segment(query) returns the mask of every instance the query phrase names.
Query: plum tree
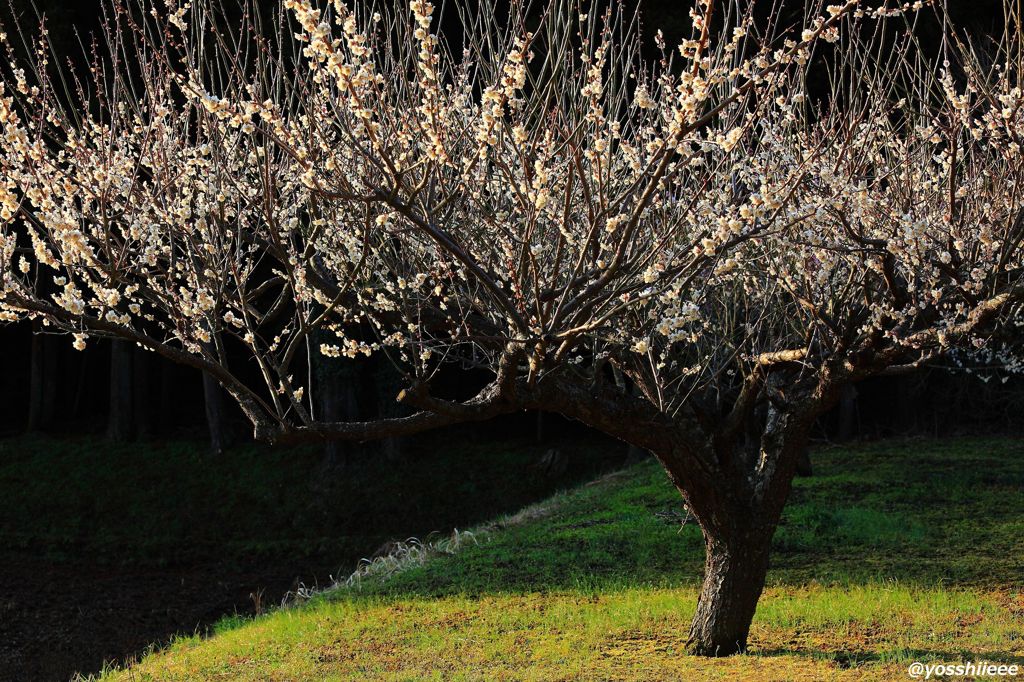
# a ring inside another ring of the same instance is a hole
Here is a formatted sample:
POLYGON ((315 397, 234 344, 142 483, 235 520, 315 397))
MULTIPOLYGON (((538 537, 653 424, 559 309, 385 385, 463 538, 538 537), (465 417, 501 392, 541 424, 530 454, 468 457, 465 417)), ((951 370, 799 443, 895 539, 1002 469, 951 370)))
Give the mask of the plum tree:
POLYGON ((270 25, 250 14, 239 31, 224 25, 213 2, 169 3, 162 10, 115 4, 90 72, 80 78, 52 67, 44 33, 28 66, 12 62, 0 86, 0 190, 1 316, 9 323, 26 319, 72 335, 76 349, 98 336, 124 340, 202 370, 222 384, 251 420, 256 438, 275 443, 386 438, 527 409, 557 412, 654 453, 699 523, 706 541, 705 576, 688 641, 695 654, 723 655, 742 650, 767 573, 769 548, 811 427, 848 385, 871 376, 909 371, 950 350, 984 350, 994 334, 1017 329, 1022 289, 1021 54, 1013 39, 983 60, 950 29, 938 59, 918 51, 911 33, 893 30, 920 6, 865 7, 859 1, 812 9, 803 28, 785 31, 705 0, 692 10, 692 36, 670 51, 657 35, 658 60, 642 58, 637 17, 616 6, 600 11, 576 0, 513 1, 500 13, 492 2, 451 4, 445 33, 427 0, 398 5, 290 0, 270 25), (382 354, 402 372, 407 415, 344 423, 320 418, 312 362, 382 354), (441 367, 456 365, 489 369, 494 379, 468 401, 447 398, 430 389, 441 367), (830 75, 818 93, 807 88, 810 64, 830 75))

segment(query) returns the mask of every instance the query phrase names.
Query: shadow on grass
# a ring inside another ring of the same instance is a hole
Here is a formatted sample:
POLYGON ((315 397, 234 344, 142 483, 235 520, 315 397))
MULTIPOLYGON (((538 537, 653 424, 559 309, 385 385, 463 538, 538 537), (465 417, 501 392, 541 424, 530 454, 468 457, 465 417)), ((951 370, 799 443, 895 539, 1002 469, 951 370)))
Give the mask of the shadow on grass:
MULTIPOLYGON (((1018 585, 1024 568, 1024 445, 1018 440, 964 438, 941 442, 905 441, 818 450, 814 455, 815 477, 797 480, 775 540, 768 584, 778 586, 832 585, 847 586, 893 582, 903 586, 1005 589, 1018 585)), ((569 590, 595 593, 638 587, 675 587, 697 583, 701 578, 704 548, 700 530, 693 521, 684 522, 681 498, 654 462, 647 462, 571 492, 519 523, 499 524, 497 532, 482 533, 450 555, 442 554, 423 564, 410 563, 381 583, 363 586, 366 593, 428 597, 569 590)))

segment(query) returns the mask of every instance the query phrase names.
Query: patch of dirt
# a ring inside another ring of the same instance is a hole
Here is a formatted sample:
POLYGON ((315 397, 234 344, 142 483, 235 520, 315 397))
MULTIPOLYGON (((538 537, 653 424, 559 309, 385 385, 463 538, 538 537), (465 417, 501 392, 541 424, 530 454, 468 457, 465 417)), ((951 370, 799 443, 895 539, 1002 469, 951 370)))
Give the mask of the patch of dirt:
POLYGON ((640 661, 649 656, 672 654, 682 655, 685 650, 685 639, 667 634, 661 634, 638 632, 625 632, 612 637, 601 649, 601 656, 615 658, 621 661, 632 660, 640 661))
POLYGON ((209 564, 162 568, 112 567, 66 562, 56 563, 21 553, 4 552, 0 554, 0 682, 35 682, 66 681, 77 673, 88 674, 98 672, 105 662, 120 662, 143 653, 152 642, 165 643, 174 635, 202 632, 221 617, 232 613, 251 614, 255 609, 253 596, 262 592, 262 604, 267 607, 279 604, 282 597, 302 581, 309 587, 318 574, 323 581, 330 571, 283 561, 280 565, 264 562, 246 566, 209 564))

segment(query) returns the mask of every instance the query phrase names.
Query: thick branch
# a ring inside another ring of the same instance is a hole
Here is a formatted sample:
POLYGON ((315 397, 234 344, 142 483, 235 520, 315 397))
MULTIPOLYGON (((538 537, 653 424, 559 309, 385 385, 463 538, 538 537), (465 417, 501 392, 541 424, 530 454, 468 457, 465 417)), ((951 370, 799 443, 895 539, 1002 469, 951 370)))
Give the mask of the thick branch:
POLYGON ((394 437, 406 436, 461 423, 485 421, 499 415, 515 411, 519 407, 504 398, 501 392, 493 384, 478 396, 463 403, 449 402, 427 397, 414 399, 411 392, 403 391, 399 398, 401 402, 422 402, 429 405, 434 409, 420 411, 408 416, 364 421, 316 423, 309 426, 290 430, 270 429, 261 432, 258 428, 255 438, 273 444, 297 444, 330 441, 363 441, 394 437))

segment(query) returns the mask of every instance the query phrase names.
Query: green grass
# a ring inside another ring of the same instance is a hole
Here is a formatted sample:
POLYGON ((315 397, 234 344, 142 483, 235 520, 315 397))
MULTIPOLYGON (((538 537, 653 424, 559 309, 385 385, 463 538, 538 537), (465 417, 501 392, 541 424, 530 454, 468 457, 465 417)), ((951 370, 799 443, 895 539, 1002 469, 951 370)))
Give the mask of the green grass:
POLYGON ((680 510, 680 499, 654 463, 643 464, 553 498, 517 516, 499 520, 464 538, 456 552, 442 553, 384 579, 370 579, 254 620, 225 620, 212 638, 182 638, 127 670, 110 671, 103 679, 118 680, 583 679, 788 680, 903 680, 909 663, 983 660, 1024 665, 1024 447, 1016 441, 993 439, 958 439, 944 442, 911 441, 819 450, 814 456, 816 477, 798 480, 776 540, 773 567, 753 625, 751 653, 722 660, 695 659, 682 653, 687 624, 694 607, 703 551, 699 530, 658 512, 680 510))

